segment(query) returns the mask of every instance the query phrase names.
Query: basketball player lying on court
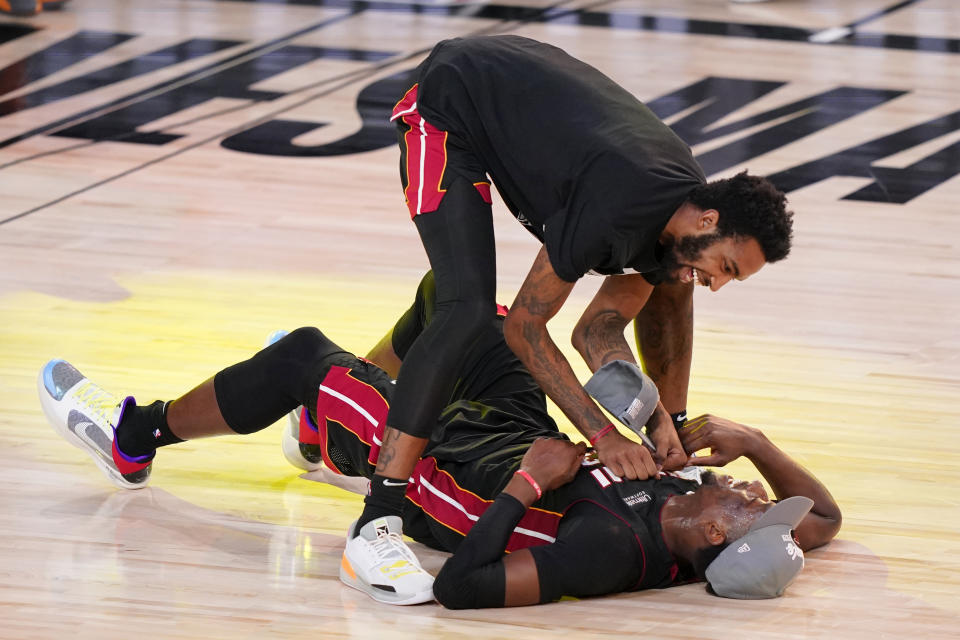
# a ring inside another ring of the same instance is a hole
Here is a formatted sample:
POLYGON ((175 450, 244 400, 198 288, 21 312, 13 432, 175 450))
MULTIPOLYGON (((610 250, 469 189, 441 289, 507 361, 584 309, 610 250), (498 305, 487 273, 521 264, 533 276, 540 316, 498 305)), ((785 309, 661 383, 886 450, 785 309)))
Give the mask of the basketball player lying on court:
MULTIPOLYGON (((803 565, 803 551, 827 543, 839 531, 840 509, 822 484, 754 429, 708 415, 689 422, 680 432, 686 450, 712 449, 711 455, 690 460, 699 465, 722 465, 742 455, 751 460, 782 502, 771 503, 759 482, 744 483, 692 467, 677 475, 651 471, 650 480, 622 480, 592 458, 584 444, 572 444, 548 415, 544 394, 504 342, 499 316, 462 359, 454 390, 431 442, 407 486, 402 532, 426 545, 453 553, 435 580, 432 591, 439 603, 451 608, 499 607, 551 602, 563 596, 583 597, 681 584, 706 577, 715 593, 731 597, 779 596, 803 565)), ((43 410, 61 435, 87 452, 117 486, 134 489, 147 485, 156 447, 198 437, 260 431, 303 404, 298 427, 285 429, 285 452, 293 464, 309 470, 324 465, 337 474, 369 477, 374 473, 395 376, 405 352, 433 315, 433 281, 430 273, 422 281, 413 305, 365 360, 342 350, 315 328, 297 329, 247 360, 227 368, 177 400, 143 406, 108 394, 63 360, 52 360, 40 373, 38 384, 43 410)), ((340 579, 382 602, 405 604, 391 584, 395 575, 420 565, 409 551, 390 564, 391 572, 358 581, 355 568, 343 560, 340 579)), ((394 553, 404 545, 387 544, 401 523, 385 521, 374 529, 370 550, 394 553)))

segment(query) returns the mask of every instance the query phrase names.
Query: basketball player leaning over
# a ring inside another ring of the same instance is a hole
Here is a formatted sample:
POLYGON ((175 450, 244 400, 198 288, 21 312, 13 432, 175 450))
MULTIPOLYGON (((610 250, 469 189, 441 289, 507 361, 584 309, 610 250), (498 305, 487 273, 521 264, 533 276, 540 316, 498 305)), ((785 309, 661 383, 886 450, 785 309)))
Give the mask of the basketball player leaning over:
MULTIPOLYGON (((590 271, 608 276, 576 328, 575 344, 592 370, 616 359, 635 361, 623 334, 627 323, 643 309, 657 284, 670 283, 678 298, 659 293, 662 304, 642 318, 675 336, 680 353, 653 355, 653 365, 678 357, 658 381, 674 412, 683 408, 689 369, 692 285, 695 281, 716 291, 732 279, 743 280, 790 251, 791 220, 783 195, 764 179, 744 174, 708 184, 687 145, 631 94, 597 70, 549 45, 513 35, 449 40, 439 43, 418 69, 418 80, 397 103, 392 116, 399 129, 401 176, 406 200, 436 278, 436 318, 412 345, 404 361, 371 488, 362 513, 348 535, 344 560, 364 582, 410 552, 396 535, 394 553, 384 553, 380 538, 401 529, 400 513, 408 480, 436 425, 441 410, 453 387, 458 361, 495 313, 495 252, 490 193, 491 180, 516 218, 543 243, 506 319, 504 329, 506 341, 545 392, 597 450, 601 462, 622 478, 640 479, 683 466, 686 458, 668 412, 661 403, 646 425, 657 454, 620 434, 586 393, 546 329, 579 278, 590 271)), ((392 585, 400 601, 411 602, 431 598, 432 578, 425 572, 401 572, 392 585)), ((647 354, 641 326, 640 346, 647 354)))

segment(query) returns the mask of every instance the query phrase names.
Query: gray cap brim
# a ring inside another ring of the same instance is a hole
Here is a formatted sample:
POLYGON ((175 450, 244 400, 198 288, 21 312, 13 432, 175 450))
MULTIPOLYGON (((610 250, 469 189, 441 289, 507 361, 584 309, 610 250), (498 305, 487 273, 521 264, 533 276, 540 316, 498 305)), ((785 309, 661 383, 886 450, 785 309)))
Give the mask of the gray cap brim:
POLYGON ((804 554, 792 538, 791 531, 796 528, 813 506, 813 500, 798 495, 777 503, 766 512, 751 526, 746 534, 729 545, 706 569, 706 578, 714 592, 719 596, 740 599, 758 599, 779 597, 804 567, 804 554))
POLYGON ((655 383, 636 365, 620 359, 606 364, 596 371, 584 386, 585 390, 605 409, 624 425, 639 434, 655 410, 659 401, 659 393, 655 383))
POLYGON ((769 509, 747 530, 752 532, 768 526, 780 524, 788 526, 792 529, 796 528, 813 506, 814 500, 804 496, 795 496, 779 501, 769 509))

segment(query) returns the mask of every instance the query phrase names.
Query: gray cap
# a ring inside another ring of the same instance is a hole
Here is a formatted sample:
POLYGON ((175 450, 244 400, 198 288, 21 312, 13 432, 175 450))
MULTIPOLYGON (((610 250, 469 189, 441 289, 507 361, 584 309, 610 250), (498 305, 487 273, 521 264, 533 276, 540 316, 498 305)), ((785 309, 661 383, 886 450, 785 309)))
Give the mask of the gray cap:
POLYGON ((638 434, 642 434, 641 430, 656 408, 659 400, 659 392, 653 381, 641 371, 637 365, 621 360, 616 360, 603 365, 588 381, 584 388, 600 405, 625 425, 638 434))
POLYGON ((723 597, 743 599, 758 599, 779 597, 804 567, 804 557, 802 549, 795 543, 791 533, 813 506, 813 500, 802 496, 794 496, 781 501, 770 508, 752 525, 746 534, 732 543, 712 561, 706 570, 706 578, 715 593, 723 597))

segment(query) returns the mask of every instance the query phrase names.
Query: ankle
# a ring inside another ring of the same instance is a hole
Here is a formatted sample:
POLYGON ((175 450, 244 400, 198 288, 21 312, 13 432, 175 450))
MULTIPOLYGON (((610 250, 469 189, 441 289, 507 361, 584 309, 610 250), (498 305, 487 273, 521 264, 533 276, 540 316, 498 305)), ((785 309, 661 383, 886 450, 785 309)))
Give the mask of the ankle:
POLYGON ((156 401, 146 406, 132 406, 125 412, 116 428, 116 442, 118 449, 128 456, 141 456, 148 455, 159 447, 184 441, 171 432, 166 421, 166 409, 169 403, 161 401, 156 401))
POLYGON ((370 494, 364 499, 364 508, 354 530, 355 536, 363 526, 374 519, 387 516, 401 516, 407 486, 408 482, 374 474, 371 479, 370 494))

